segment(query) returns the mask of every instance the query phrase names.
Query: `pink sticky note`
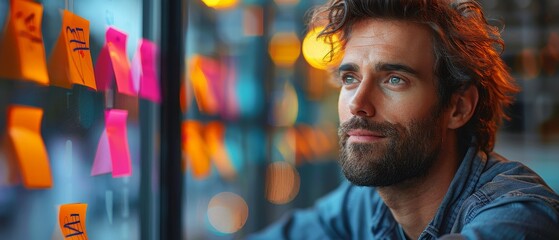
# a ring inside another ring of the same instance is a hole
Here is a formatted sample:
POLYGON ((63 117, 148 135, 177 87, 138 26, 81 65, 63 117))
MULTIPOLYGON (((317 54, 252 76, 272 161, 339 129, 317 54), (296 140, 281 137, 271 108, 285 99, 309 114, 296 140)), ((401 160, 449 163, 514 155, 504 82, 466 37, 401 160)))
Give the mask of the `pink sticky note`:
POLYGON ((95 176, 97 175, 104 174, 112 172, 112 162, 110 152, 110 148, 107 134, 105 129, 103 131, 97 149, 95 157, 93 166, 91 172, 91 176, 95 176))
POLYGON ((114 73, 112 69, 113 68, 110 57, 109 51, 106 45, 102 47, 102 48, 97 59, 94 70, 96 78, 96 86, 99 91, 105 91, 111 88, 112 86, 113 75, 114 73))
POLYGON ((103 47, 97 60, 95 70, 95 74, 97 82, 97 86, 99 89, 106 90, 111 87, 113 76, 116 81, 118 92, 133 96, 137 95, 137 93, 134 89, 130 65, 126 53, 126 45, 127 35, 124 33, 112 27, 109 27, 106 33, 106 43, 103 47))
POLYGON ((131 70, 132 74, 132 79, 134 90, 137 92, 139 92, 140 88, 140 81, 142 73, 142 70, 141 57, 139 53, 139 51, 136 51, 132 60, 131 70))
POLYGON ((111 109, 105 111, 105 115, 106 127, 101 136, 99 142, 95 158, 91 172, 91 176, 109 173, 112 172, 112 177, 121 177, 130 176, 132 172, 131 160, 127 135, 127 127, 126 122, 128 114, 126 110, 111 109))
POLYGON ((160 104, 161 100, 159 81, 157 74, 156 64, 158 53, 157 45, 150 41, 143 39, 140 42, 139 52, 140 52, 141 63, 142 69, 140 77, 140 88, 139 95, 144 98, 151 100, 160 104))
POLYGON ((106 119, 106 130, 109 144, 112 163, 112 173, 113 177, 119 177, 130 176, 132 172, 131 160, 127 135, 127 127, 126 122, 128 114, 126 110, 111 109, 106 111, 105 121, 106 119))

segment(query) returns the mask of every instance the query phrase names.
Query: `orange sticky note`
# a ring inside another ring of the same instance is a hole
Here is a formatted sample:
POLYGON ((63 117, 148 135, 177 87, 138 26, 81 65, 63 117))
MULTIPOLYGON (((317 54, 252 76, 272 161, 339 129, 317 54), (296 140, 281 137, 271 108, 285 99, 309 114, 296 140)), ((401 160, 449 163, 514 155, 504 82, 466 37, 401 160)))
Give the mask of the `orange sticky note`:
POLYGON ((190 63, 190 79, 195 99, 201 112, 212 114, 217 114, 219 111, 219 102, 212 86, 211 79, 218 77, 219 71, 219 64, 217 61, 201 56, 196 55, 191 58, 190 63))
POLYGON ((0 77, 4 78, 19 79, 33 81, 45 85, 49 84, 46 62, 46 57, 41 30, 42 16, 43 9, 42 5, 31 1, 11 1, 10 13, 6 28, 0 46, 0 77))
POLYGON ((103 47, 96 62, 95 73, 98 89, 105 90, 109 89, 112 84, 112 80, 116 79, 117 90, 121 93, 133 96, 138 95, 133 85, 132 75, 131 73, 130 64, 126 54, 126 46, 127 34, 112 27, 109 27, 106 33, 106 43, 103 47))
POLYGON ((26 188, 48 188, 52 187, 52 177, 47 152, 41 136, 41 123, 43 110, 39 108, 24 106, 10 106, 8 110, 8 133, 11 145, 14 151, 16 159, 19 164, 24 184, 26 188))
POLYGON ((71 88, 73 84, 80 84, 96 90, 95 78, 93 68, 90 49, 89 34, 89 21, 78 16, 64 9, 62 15, 62 28, 58 39, 48 64, 49 76, 52 85, 58 86, 66 88, 71 88))
POLYGON ((13 147, 11 147, 8 140, 9 140, 7 136, 0 138, 0 186, 13 186, 19 184, 20 180, 18 167, 13 152, 13 147))
POLYGON ((183 152, 186 156, 186 164, 183 164, 183 171, 186 170, 186 166, 190 167, 192 172, 193 176, 198 179, 205 179, 210 175, 211 171, 211 167, 210 156, 206 146, 206 144, 203 134, 202 136, 203 129, 203 125, 197 121, 187 120, 182 123, 183 152))
POLYGON ((87 240, 86 221, 86 216, 87 204, 81 203, 75 203, 73 204, 65 204, 60 206, 59 211, 59 225, 62 235, 64 239, 77 240, 87 240))

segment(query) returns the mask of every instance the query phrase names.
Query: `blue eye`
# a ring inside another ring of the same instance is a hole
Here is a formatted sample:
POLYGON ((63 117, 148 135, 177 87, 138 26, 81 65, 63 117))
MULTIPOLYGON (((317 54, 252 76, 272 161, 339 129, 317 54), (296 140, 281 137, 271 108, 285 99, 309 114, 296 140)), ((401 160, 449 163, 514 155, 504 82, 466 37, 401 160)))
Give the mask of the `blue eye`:
POLYGON ((401 78, 394 76, 393 76, 389 78, 388 83, 392 85, 400 85, 404 83, 404 82, 401 78))
POLYGON ((349 85, 357 82, 358 80, 354 77, 351 75, 342 75, 341 80, 342 84, 345 85, 349 85))

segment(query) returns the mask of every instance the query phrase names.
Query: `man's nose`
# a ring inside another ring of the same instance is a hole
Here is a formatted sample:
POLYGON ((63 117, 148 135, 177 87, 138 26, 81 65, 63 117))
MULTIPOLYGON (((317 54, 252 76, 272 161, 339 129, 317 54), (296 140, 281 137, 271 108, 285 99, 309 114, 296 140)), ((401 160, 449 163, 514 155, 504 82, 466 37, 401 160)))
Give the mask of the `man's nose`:
POLYGON ((350 112, 351 110, 352 115, 356 116, 365 117, 373 117, 375 114, 375 110, 373 98, 373 90, 365 85, 360 85, 355 92, 355 93, 349 104, 350 112))

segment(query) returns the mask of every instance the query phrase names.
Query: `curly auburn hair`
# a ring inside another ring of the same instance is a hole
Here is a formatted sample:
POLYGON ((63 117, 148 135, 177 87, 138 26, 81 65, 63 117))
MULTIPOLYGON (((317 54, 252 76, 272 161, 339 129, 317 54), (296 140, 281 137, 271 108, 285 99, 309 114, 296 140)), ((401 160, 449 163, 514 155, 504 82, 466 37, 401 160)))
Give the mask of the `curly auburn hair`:
POLYGON ((458 130, 458 141, 460 146, 467 147, 473 136, 477 140, 478 149, 487 152, 493 151, 496 132, 503 119, 509 119, 504 110, 514 101, 513 95, 519 91, 505 64, 500 56, 504 48, 504 43, 500 36, 499 29, 488 24, 480 5, 476 1, 428 0, 331 0, 326 4, 313 9, 310 16, 309 27, 325 27, 319 36, 331 45, 331 51, 325 58, 333 59, 335 54, 342 52, 348 40, 351 36, 352 27, 356 22, 366 19, 382 19, 410 21, 426 25, 432 30, 434 43, 433 47, 435 58, 434 74, 439 80, 437 84, 440 107, 448 107, 453 94, 464 90, 473 84, 477 89, 479 94, 478 102, 474 114, 467 124, 458 130), (338 38, 338 42, 332 42, 338 38))

